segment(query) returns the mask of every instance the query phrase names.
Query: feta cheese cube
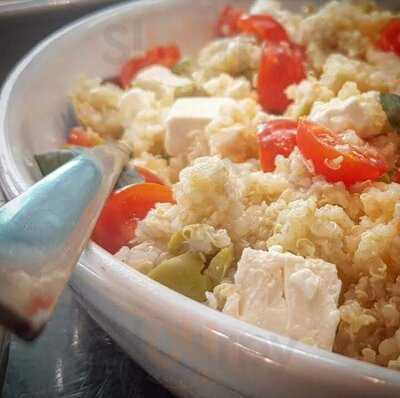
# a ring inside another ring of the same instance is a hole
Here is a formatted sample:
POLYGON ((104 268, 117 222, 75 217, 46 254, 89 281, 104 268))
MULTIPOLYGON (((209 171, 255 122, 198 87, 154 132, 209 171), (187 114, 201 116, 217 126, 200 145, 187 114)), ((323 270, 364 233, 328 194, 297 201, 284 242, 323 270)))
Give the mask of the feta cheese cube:
POLYGON ((235 275, 234 289, 227 299, 223 312, 263 328, 327 350, 331 350, 340 316, 337 306, 341 287, 341 283, 337 276, 336 265, 320 260, 313 260, 277 251, 265 251, 246 248, 238 264, 238 269, 235 275))
POLYGON ((166 120, 166 126, 165 147, 168 154, 174 156, 185 153, 192 142, 192 132, 196 130, 203 130, 214 118, 218 116, 222 108, 228 106, 234 106, 235 102, 233 99, 222 97, 191 97, 178 99, 174 104, 170 110, 166 120))
POLYGON ((287 328, 288 336, 308 344, 317 346, 324 349, 328 350, 332 349, 338 323, 340 319, 340 315, 338 309, 338 300, 341 288, 341 283, 337 276, 337 271, 335 266, 322 260, 312 260, 297 256, 290 255, 291 259, 285 263, 285 295, 288 312, 288 321, 287 328))
POLYGON ((176 75, 169 69, 163 66, 159 65, 153 65, 142 70, 136 75, 135 82, 142 85, 151 84, 155 82, 169 86, 175 88, 183 87, 191 84, 192 82, 190 79, 176 75))
POLYGON ((337 133, 341 133, 347 130, 354 130, 361 138, 366 139, 381 134, 384 127, 387 121, 386 115, 380 103, 379 94, 372 91, 360 95, 356 95, 345 99, 335 98, 326 103, 316 101, 309 116, 309 119, 328 128, 337 133))
POLYGON ((284 280, 283 269, 271 254, 265 251, 249 249, 248 248, 243 251, 242 256, 238 264, 238 269, 234 277, 236 290, 235 293, 229 296, 225 305, 223 312, 262 328, 279 334, 286 335, 287 315, 287 308, 284 297, 284 280))

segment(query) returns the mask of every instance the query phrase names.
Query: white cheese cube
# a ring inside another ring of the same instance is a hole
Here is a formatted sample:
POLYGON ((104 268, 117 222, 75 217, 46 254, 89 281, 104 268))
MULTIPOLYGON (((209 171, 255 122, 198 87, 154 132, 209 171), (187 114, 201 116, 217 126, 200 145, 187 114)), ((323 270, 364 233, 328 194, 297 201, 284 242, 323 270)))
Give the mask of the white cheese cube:
POLYGON ((316 346, 328 350, 332 349, 337 327, 340 319, 338 307, 338 300, 341 288, 341 283, 337 276, 337 271, 335 266, 322 260, 312 260, 297 256, 292 255, 290 260, 285 263, 285 295, 288 311, 288 336, 308 344, 316 346))
POLYGON ((190 79, 176 75, 169 69, 161 65, 153 65, 142 70, 136 75, 135 82, 142 85, 151 84, 155 82, 175 88, 182 87, 189 85, 193 82, 190 79))
POLYGON ((284 297, 284 281, 283 268, 269 252, 247 248, 243 252, 242 256, 238 264, 238 269, 234 277, 236 292, 229 296, 224 307, 223 312, 242 320, 262 328, 282 335, 286 335, 287 320, 287 308, 284 297))
POLYGON ((336 266, 321 260, 311 260, 288 253, 281 253, 277 251, 265 251, 246 248, 238 264, 238 269, 235 275, 234 291, 228 296, 223 312, 250 323, 263 328, 327 350, 331 350, 339 320, 338 301, 341 288, 341 283, 337 276, 336 266))
POLYGON ((315 102, 308 119, 326 127, 337 133, 341 133, 347 130, 354 130, 361 138, 366 139, 373 137, 382 133, 382 131, 387 121, 386 115, 380 103, 379 94, 371 91, 360 95, 356 95, 345 99, 335 98, 326 103, 320 102, 315 102))
POLYGON ((196 130, 202 130, 215 118, 219 115, 222 108, 228 106, 234 106, 235 102, 233 99, 221 97, 192 97, 188 98, 181 98, 176 101, 170 110, 166 120, 166 126, 165 147, 168 154, 174 156, 185 153, 192 142, 192 132, 196 130))

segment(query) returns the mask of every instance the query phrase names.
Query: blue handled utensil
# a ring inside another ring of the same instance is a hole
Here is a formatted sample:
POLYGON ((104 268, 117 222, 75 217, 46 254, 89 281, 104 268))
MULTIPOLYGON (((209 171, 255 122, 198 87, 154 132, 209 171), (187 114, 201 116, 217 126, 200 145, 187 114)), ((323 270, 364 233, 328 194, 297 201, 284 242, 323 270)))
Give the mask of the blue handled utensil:
POLYGON ((59 297, 73 270, 93 230, 104 203, 128 160, 132 149, 130 144, 123 141, 100 146, 87 150, 44 178, 21 195, 0 208, 0 323, 24 339, 31 340, 39 334, 50 317, 59 297))

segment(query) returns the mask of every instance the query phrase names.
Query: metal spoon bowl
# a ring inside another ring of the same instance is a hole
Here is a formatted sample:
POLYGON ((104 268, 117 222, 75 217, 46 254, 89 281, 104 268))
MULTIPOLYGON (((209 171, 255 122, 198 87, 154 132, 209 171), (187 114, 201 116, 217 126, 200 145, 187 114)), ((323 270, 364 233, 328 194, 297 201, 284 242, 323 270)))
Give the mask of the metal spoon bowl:
POLYGON ((31 187, 21 195, 0 208, 0 322, 22 338, 30 340, 38 335, 50 317, 58 298, 69 278, 92 232, 103 205, 128 159, 132 148, 128 143, 121 141, 100 146, 86 151, 49 175, 31 187))

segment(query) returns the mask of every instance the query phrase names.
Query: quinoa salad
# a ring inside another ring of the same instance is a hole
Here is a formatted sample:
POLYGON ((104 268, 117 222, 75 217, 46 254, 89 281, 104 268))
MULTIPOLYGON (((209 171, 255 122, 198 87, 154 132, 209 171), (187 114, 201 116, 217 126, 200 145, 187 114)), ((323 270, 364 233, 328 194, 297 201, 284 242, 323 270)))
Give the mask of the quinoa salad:
POLYGON ((69 132, 68 147, 88 147, 121 138, 133 141, 134 150, 128 167, 135 177, 134 182, 111 193, 93 233, 93 240, 130 267, 166 286, 213 309, 262 328, 320 348, 400 371, 400 15, 381 8, 372 1, 331 1, 319 8, 308 6, 297 14, 285 9, 276 0, 258 0, 248 11, 227 4, 215 18, 215 38, 194 54, 181 54, 178 43, 164 43, 128 58, 115 78, 80 77, 70 95, 78 125, 69 132))

